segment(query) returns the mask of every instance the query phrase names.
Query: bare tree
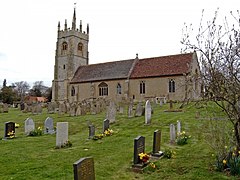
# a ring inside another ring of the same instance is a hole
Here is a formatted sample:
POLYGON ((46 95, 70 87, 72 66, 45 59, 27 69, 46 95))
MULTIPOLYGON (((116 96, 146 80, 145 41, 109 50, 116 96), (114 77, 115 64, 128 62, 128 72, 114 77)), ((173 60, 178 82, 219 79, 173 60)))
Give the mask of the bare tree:
POLYGON ((223 21, 219 25, 219 10, 217 10, 213 18, 209 21, 203 21, 203 15, 202 17, 197 35, 193 39, 193 31, 192 26, 185 26, 183 30, 183 37, 181 41, 184 47, 183 52, 193 50, 197 52, 201 69, 201 78, 203 86, 203 99, 215 102, 223 111, 227 116, 229 120, 232 124, 234 129, 234 135, 237 149, 240 150, 240 134, 239 130, 240 120, 240 17, 239 12, 235 13, 230 12, 228 17, 225 17, 223 21), (229 22, 233 22, 230 27, 229 22))
POLYGON ((29 85, 26 81, 19 81, 21 82, 16 82, 12 85, 16 86, 13 88, 17 91, 17 95, 21 98, 20 99, 22 102, 26 94, 29 90, 30 86, 29 85))

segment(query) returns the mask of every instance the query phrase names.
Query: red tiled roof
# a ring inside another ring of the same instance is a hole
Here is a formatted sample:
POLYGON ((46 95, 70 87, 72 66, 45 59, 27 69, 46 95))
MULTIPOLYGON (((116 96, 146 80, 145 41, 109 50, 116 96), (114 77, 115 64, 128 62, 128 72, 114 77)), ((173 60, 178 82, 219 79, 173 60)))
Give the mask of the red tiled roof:
POLYGON ((149 58, 141 59, 136 59, 117 61, 110 62, 90 65, 80 66, 75 73, 73 79, 72 77, 71 83, 78 83, 98 81, 121 79, 133 78, 157 77, 162 76, 180 75, 189 72, 189 65, 191 64, 193 57, 193 53, 186 54, 182 54, 166 56, 149 58))
POLYGON ((131 74, 130 78, 135 78, 154 77, 163 76, 174 75, 178 75, 189 72, 189 65, 190 65, 193 58, 193 53, 188 53, 186 54, 182 54, 166 56, 149 58, 143 59, 139 59, 134 68, 131 74))
POLYGON ((97 64, 88 65, 82 66, 79 67, 74 75, 73 80, 72 78, 71 83, 78 83, 85 82, 100 81, 118 79, 126 79, 133 64, 134 60, 123 60, 121 61, 116 61, 103 63, 97 64))

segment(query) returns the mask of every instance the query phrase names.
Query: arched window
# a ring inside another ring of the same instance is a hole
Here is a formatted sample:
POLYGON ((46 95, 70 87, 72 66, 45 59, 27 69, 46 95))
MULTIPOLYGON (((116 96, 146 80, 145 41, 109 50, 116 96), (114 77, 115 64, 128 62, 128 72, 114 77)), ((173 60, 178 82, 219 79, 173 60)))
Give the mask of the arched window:
POLYGON ((67 50, 68 49, 68 45, 67 42, 63 42, 62 45, 62 50, 67 50))
POLYGON ((175 92, 175 81, 172 79, 170 79, 169 82, 169 92, 171 93, 175 92))
POLYGON ((83 51, 83 44, 82 43, 78 43, 78 51, 83 51))
POLYGON ((121 94, 121 86, 119 82, 117 85, 117 94, 121 94))
POLYGON ((75 96, 75 90, 74 86, 72 86, 71 91, 71 96, 75 96))
POLYGON ((142 81, 140 83, 140 94, 145 94, 145 83, 146 82, 142 81))
POLYGON ((103 82, 98 85, 99 91, 99 96, 108 96, 108 85, 105 83, 103 82))

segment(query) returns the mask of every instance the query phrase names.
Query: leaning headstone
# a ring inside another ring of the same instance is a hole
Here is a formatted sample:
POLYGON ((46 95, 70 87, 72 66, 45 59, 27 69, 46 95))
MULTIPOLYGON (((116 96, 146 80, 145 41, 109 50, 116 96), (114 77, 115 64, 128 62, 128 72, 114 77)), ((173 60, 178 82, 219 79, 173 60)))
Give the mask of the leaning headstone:
POLYGON ((161 137, 161 132, 160 130, 156 130, 154 131, 153 140, 153 147, 152 156, 159 157, 164 153, 160 152, 161 137))
POLYGON ((93 158, 89 157, 84 157, 86 158, 82 158, 74 163, 73 166, 74 176, 74 180, 95 180, 94 162, 93 158))
POLYGON ((119 112, 120 114, 124 114, 124 107, 123 106, 119 106, 119 112))
POLYGON ((92 139, 95 135, 95 126, 94 125, 90 125, 88 126, 89 130, 89 139, 92 139))
POLYGON ((110 101, 110 103, 107 113, 107 119, 109 119, 110 123, 114 123, 116 118, 116 106, 114 102, 112 101, 110 101))
POLYGON ((4 139, 12 138, 15 137, 15 123, 13 122, 5 122, 5 128, 4 139))
POLYGON ((145 137, 142 136, 138 136, 138 137, 134 139, 134 151, 133 164, 134 162, 133 166, 136 167, 141 167, 144 165, 141 162, 140 157, 139 159, 139 154, 142 153, 146 152, 145 151, 145 137))
POLYGON ((181 122, 179 121, 177 121, 177 133, 180 133, 181 131, 181 122))
POLYGON ((151 115, 152 111, 150 102, 151 101, 147 100, 145 106, 145 124, 150 124, 151 120, 151 115))
POLYGON ((176 136, 175 125, 174 124, 170 124, 170 143, 173 144, 175 143, 176 136))
POLYGON ((68 142, 68 122, 57 122, 57 126, 56 141, 56 147, 59 147, 60 149, 61 146, 65 146, 63 145, 68 142))
POLYGON ((54 128, 53 119, 49 117, 47 117, 44 123, 44 133, 47 134, 54 134, 55 133, 54 128))
POLYGON ((141 102, 139 102, 136 108, 135 116, 138 117, 142 116, 143 114, 143 110, 144 110, 141 102))
POLYGON ((109 129, 110 125, 109 126, 110 122, 108 119, 105 119, 103 122, 103 133, 107 130, 109 129))
POLYGON ((29 135, 30 132, 34 130, 35 130, 35 124, 33 120, 34 119, 28 118, 25 120, 25 134, 28 135, 29 135))

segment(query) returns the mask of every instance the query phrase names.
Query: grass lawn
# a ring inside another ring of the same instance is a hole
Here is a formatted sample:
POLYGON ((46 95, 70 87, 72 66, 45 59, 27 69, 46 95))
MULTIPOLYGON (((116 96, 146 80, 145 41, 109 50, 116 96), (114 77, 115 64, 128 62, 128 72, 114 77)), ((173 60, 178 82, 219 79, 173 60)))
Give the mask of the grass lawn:
POLYGON ((41 115, 33 115, 30 113, 23 113, 16 109, 10 109, 8 113, 4 113, 0 114, 0 137, 4 137, 4 123, 10 120, 21 125, 16 130, 16 138, 9 140, 0 140, 0 179, 3 180, 15 179, 19 180, 44 179, 58 179, 69 180, 73 179, 73 163, 83 157, 94 157, 95 175, 97 180, 107 180, 140 179, 152 180, 167 179, 171 180, 178 179, 236 179, 238 177, 228 176, 224 173, 214 171, 212 165, 214 162, 213 152, 210 148, 205 140, 204 128, 208 128, 209 120, 195 119, 196 110, 202 113, 205 109, 196 109, 193 104, 184 108, 182 112, 164 112, 170 105, 158 106, 154 107, 154 113, 152 117, 150 126, 144 124, 145 119, 144 116, 131 118, 127 118, 127 111, 122 115, 118 114, 115 123, 110 125, 110 129, 114 131, 113 135, 96 141, 88 139, 88 130, 87 121, 89 120, 96 126, 96 134, 102 132, 102 125, 106 112, 96 115, 88 115, 75 117, 71 117, 67 115, 47 114, 45 109, 41 115), (145 152, 152 152, 153 132, 158 129, 162 130, 162 135, 161 150, 172 149, 176 152, 176 157, 171 159, 160 159, 160 169, 154 172, 141 174, 132 172, 131 167, 133 159, 133 148, 134 138, 140 135, 145 137, 145 152), (56 135, 46 135, 33 137, 29 137, 24 134, 24 122, 29 116, 34 120, 36 129, 39 126, 43 127, 46 117, 53 117, 55 127, 57 122, 69 122, 69 139, 73 144, 72 148, 55 149, 56 139, 56 135), (191 137, 188 144, 182 146, 174 145, 170 145, 169 125, 172 123, 176 124, 177 120, 181 120, 182 130, 186 131, 191 137))

